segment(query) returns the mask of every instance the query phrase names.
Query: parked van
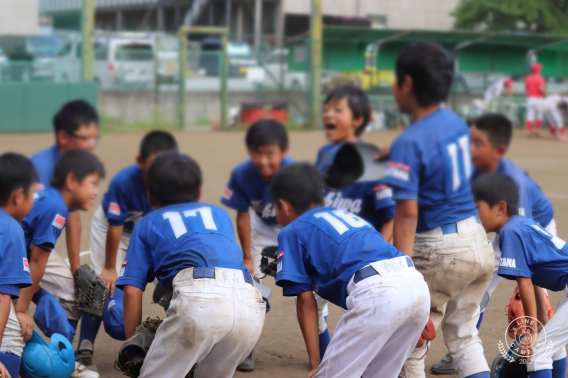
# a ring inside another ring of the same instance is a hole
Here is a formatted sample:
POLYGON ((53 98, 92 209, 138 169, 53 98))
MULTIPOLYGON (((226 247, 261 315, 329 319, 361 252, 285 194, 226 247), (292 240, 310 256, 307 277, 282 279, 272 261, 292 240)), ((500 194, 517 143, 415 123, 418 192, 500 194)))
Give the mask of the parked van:
POLYGON ((2 35, 0 38, 0 46, 4 51, 11 63, 6 73, 7 79, 15 81, 55 81, 57 74, 57 70, 55 66, 55 59, 57 55, 63 47, 63 43, 60 38, 55 36, 41 35, 34 36, 24 35, 2 35))

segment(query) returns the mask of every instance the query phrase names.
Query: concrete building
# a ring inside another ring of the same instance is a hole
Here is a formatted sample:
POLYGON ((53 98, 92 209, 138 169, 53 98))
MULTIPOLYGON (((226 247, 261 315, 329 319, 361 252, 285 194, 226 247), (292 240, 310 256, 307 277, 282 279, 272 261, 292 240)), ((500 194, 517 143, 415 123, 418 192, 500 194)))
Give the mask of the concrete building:
POLYGON ((0 0, 0 34, 19 34, 34 35, 38 33, 39 18, 38 7, 38 0, 0 0))

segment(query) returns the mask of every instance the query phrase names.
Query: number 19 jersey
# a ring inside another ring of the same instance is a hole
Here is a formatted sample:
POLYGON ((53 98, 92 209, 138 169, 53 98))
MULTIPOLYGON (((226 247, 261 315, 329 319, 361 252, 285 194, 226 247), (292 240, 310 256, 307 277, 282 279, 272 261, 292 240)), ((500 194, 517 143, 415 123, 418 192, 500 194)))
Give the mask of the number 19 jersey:
POLYGON ((470 180, 473 170, 470 152, 470 144, 469 131, 464 120, 456 114, 445 109, 440 109, 413 124, 400 135, 391 146, 386 179, 384 183, 393 189, 393 200, 418 200, 419 213, 418 217, 417 232, 433 229, 442 225, 457 222, 470 217, 477 213, 470 187, 470 180))
POLYGON ((276 284, 281 287, 302 285, 313 285, 313 289, 323 298, 337 305, 346 309, 347 286, 352 276, 361 268, 374 262, 399 257, 404 255, 384 240, 380 233, 373 228, 368 222, 357 216, 345 211, 327 207, 319 207, 309 210, 291 223, 280 232, 278 239, 278 251, 276 284))
POLYGON ((216 267, 241 270, 249 275, 248 269, 244 267, 242 259, 242 251, 236 243, 231 219, 226 211, 216 206, 203 203, 185 203, 172 205, 156 210, 146 215, 135 225, 117 285, 120 289, 123 285, 135 286, 145 291, 146 284, 157 278, 164 287, 172 292, 172 282, 177 273, 184 269, 194 267, 216 267))

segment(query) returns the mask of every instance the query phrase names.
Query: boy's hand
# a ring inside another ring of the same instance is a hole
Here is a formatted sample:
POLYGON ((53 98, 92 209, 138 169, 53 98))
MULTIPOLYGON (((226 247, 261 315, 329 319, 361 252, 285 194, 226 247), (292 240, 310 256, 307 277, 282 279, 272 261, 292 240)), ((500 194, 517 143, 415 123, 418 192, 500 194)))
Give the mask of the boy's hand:
POLYGON ((311 369, 310 369, 305 378, 312 378, 314 376, 317 369, 318 368, 313 368, 311 369))
POLYGON ((536 329, 531 329, 526 333, 522 339, 519 344, 519 354, 522 358, 526 358, 528 359, 534 356, 535 352, 535 346, 539 335, 536 329))
MULTIPOLYGON (((30 340, 32 336, 34 327, 34 322, 30 315, 26 312, 16 312, 16 315, 21 326, 22 330, 21 337, 23 337, 24 341, 26 342, 30 340)), ((2 377, 4 377, 3 374, 2 377)))
POLYGON ((244 266, 249 269, 250 273, 250 274, 254 276, 254 266, 252 258, 244 256, 243 261, 244 266))
POLYGON ((3 378, 11 378, 11 377, 8 371, 5 366, 1 363, 0 364, 0 377, 3 378))
POLYGON ((116 271, 115 268, 108 269, 104 268, 100 275, 100 276, 103 281, 105 286, 110 292, 110 297, 113 298, 114 296, 114 292, 116 283, 118 279, 118 276, 116 271))

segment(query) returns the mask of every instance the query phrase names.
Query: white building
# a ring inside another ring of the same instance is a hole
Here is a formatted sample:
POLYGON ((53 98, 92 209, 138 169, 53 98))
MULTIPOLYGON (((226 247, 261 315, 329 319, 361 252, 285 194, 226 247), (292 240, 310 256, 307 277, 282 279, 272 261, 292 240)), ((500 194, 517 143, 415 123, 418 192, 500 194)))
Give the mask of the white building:
POLYGON ((39 16, 38 7, 38 0, 0 0, 0 35, 5 34, 20 34, 33 35, 38 33, 39 16))

